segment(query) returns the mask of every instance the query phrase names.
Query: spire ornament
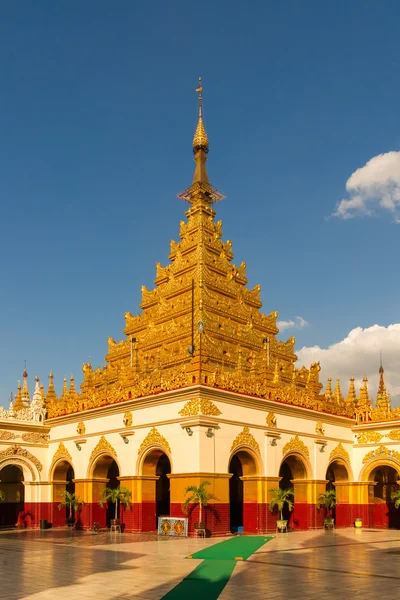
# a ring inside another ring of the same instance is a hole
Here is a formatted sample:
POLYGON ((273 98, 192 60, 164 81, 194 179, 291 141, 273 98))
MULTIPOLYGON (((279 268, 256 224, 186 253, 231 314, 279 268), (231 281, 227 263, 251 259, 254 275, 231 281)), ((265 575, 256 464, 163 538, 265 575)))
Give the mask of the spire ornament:
POLYGON ((178 197, 192 204, 199 202, 204 202, 207 206, 226 198, 216 190, 209 182, 206 166, 207 156, 209 149, 209 144, 203 121, 203 101, 202 94, 203 90, 202 79, 199 77, 198 86, 195 91, 198 93, 198 121, 192 144, 192 148, 194 155, 196 166, 191 186, 179 194, 178 197))

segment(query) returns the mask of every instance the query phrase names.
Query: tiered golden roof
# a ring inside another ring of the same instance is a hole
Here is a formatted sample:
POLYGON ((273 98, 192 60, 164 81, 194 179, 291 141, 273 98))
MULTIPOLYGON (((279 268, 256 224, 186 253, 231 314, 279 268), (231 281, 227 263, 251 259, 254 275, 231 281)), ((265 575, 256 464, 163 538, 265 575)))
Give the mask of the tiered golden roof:
POLYGON ((80 394, 76 393, 72 378, 69 395, 65 381, 62 398, 55 398, 52 373, 46 399, 49 417, 80 411, 160 392, 200 384, 337 414, 354 417, 355 405, 342 399, 338 381, 333 395, 330 385, 325 395, 321 394, 322 385, 319 381, 320 364, 312 364, 310 368, 295 369, 294 337, 284 342, 277 339, 277 312, 261 313, 260 286, 248 289, 245 262, 238 267, 233 262, 232 243, 222 241, 222 223, 216 220, 212 204, 223 197, 209 184, 206 163, 209 146, 202 115, 202 86, 200 80, 198 122, 193 144, 196 166, 192 185, 179 196, 192 204, 186 213, 187 221, 180 224, 180 241, 170 243, 169 263, 165 266, 156 263, 155 289, 142 288, 141 314, 135 316, 126 312, 125 338, 118 343, 109 337, 105 367, 94 370, 89 362, 83 366, 84 379, 80 394))

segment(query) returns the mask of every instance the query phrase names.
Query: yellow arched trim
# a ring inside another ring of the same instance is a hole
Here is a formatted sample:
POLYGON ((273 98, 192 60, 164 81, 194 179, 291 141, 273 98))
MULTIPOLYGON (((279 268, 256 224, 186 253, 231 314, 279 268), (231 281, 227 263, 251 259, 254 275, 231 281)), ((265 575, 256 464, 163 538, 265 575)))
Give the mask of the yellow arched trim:
POLYGON ((334 457, 330 458, 326 471, 327 470, 331 467, 334 462, 338 462, 339 464, 343 464, 347 471, 348 481, 353 481, 353 472, 350 463, 346 461, 343 457, 344 456, 332 456, 334 457))
POLYGON ((234 447, 231 451, 228 462, 228 466, 227 471, 229 474, 229 469, 232 458, 237 454, 241 452, 247 452, 254 461, 256 469, 255 475, 260 475, 262 471, 261 470, 261 458, 258 452, 252 447, 243 443, 234 447))
POLYGON ((288 458, 292 456, 299 459, 302 463, 305 469, 306 473, 306 479, 313 479, 312 471, 312 467, 308 456, 301 450, 290 450, 285 453, 280 464, 278 474, 282 465, 288 458))
POLYGON ((366 482, 370 481, 370 476, 372 472, 376 467, 383 466, 389 466, 393 468, 398 472, 400 478, 400 460, 390 455, 385 456, 379 456, 379 458, 373 458, 368 462, 365 465, 362 469, 359 476, 359 481, 362 481, 366 482))
POLYGON ((143 475, 143 469, 146 458, 153 452, 158 450, 165 454, 169 460, 171 469, 171 473, 173 473, 173 464, 171 455, 170 448, 168 449, 164 446, 158 443, 154 443, 150 446, 146 446, 138 458, 136 467, 136 471, 139 475, 143 475))
POLYGON ((93 471, 97 461, 99 457, 103 455, 107 455, 111 457, 117 463, 120 474, 121 472, 120 466, 117 457, 117 453, 113 447, 103 435, 93 450, 90 456, 88 469, 87 470, 87 475, 89 478, 92 477, 93 471))

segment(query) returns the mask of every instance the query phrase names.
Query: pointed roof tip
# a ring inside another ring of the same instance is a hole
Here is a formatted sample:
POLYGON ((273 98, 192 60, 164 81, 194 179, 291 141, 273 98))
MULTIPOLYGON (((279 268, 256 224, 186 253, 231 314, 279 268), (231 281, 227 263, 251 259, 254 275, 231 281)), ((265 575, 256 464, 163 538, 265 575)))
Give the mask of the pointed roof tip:
POLYGON ((199 84, 195 91, 198 93, 198 122, 197 126, 193 140, 192 147, 195 155, 201 148, 207 154, 209 150, 209 144, 203 121, 202 98, 202 90, 203 90, 201 77, 199 77, 199 84))

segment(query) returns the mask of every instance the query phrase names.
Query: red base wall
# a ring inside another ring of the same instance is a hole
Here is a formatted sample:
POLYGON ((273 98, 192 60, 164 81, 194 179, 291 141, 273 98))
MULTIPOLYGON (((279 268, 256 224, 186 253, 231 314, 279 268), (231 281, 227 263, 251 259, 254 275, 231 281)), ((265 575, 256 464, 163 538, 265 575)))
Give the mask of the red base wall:
MULTIPOLYGON (((357 505, 341 503, 336 505, 335 527, 353 527, 356 518, 361 518, 363 522, 363 527, 390 528, 400 529, 400 510, 394 509, 394 504, 379 504, 357 505)), ((133 503, 130 508, 121 510, 121 521, 124 525, 126 532, 156 531, 156 502, 133 503)), ((243 503, 244 533, 260 533, 276 531, 276 521, 279 517, 278 512, 271 513, 267 504, 243 503)), ((39 527, 40 520, 45 519, 55 527, 64 527, 66 523, 66 509, 58 510, 58 503, 30 503, 26 502, 23 507, 23 512, 29 512, 31 517, 25 520, 25 525, 29 527, 39 527)), ((323 528, 324 510, 317 510, 315 505, 295 503, 294 511, 290 513, 289 528, 300 530, 323 528)), ((228 503, 211 505, 203 509, 203 520, 205 520, 207 529, 214 535, 226 535, 230 533, 230 508, 228 503)), ((96 503, 87 503, 76 515, 77 526, 86 529, 90 528, 94 522, 98 522, 102 528, 106 528, 106 509, 101 507, 96 503)), ((178 517, 189 517, 189 533, 194 534, 194 523, 199 520, 199 506, 189 507, 188 516, 183 513, 180 503, 170 503, 170 515, 178 517)))

